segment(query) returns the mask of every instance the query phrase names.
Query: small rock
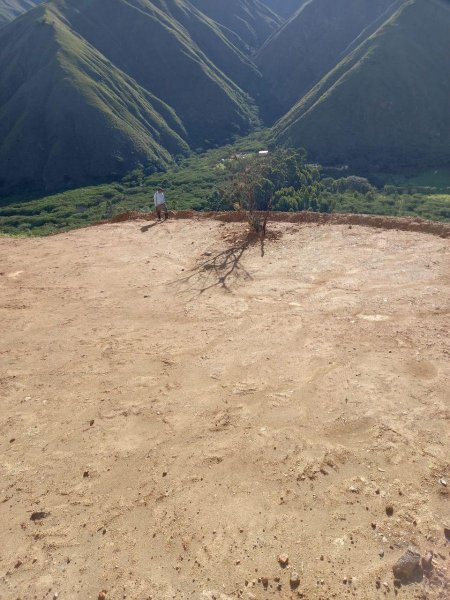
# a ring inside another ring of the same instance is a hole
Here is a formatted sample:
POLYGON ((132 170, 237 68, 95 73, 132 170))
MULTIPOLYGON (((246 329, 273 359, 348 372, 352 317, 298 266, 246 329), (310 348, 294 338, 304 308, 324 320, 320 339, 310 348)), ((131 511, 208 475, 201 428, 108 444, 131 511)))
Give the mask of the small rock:
POLYGON ((382 548, 379 552, 379 556, 382 558, 384 557, 385 553, 383 549, 382 548))
POLYGON ((280 565, 284 568, 287 567, 288 563, 289 563, 289 559, 288 555, 283 553, 278 556, 278 561, 280 565))
POLYGON ((387 516, 392 517, 394 513, 394 507, 391 505, 387 505, 386 508, 386 512, 387 516))
POLYGON ((442 478, 440 480, 439 478, 439 483, 444 486, 447 487, 448 483, 446 479, 442 478))
POLYGON ((266 577, 261 577, 261 582, 264 588, 267 588, 269 584, 269 579, 266 577))
POLYGON ((450 542, 450 528, 444 528, 444 535, 447 541, 450 542))
POLYGON ((292 572, 290 578, 290 586, 292 590, 293 590, 299 587, 300 583, 300 578, 298 573, 296 572, 292 572))
POLYGON ((106 600, 106 596, 107 592, 106 590, 103 590, 99 592, 98 596, 98 600, 106 600))
POLYGON ((90 426, 92 427, 94 425, 95 421, 96 420, 92 419, 90 421, 90 426))
POLYGON ((89 478, 89 474, 90 475, 89 471, 84 471, 83 474, 83 478, 89 478))
POLYGON ((38 512, 33 512, 30 518, 30 520, 35 521, 33 522, 38 521, 47 518, 49 515, 50 517, 50 512, 40 511, 36 511, 38 512))
POLYGON ((57 600, 59 596, 59 595, 56 591, 53 596, 53 600, 57 600))
POLYGON ((433 552, 429 551, 426 555, 422 557, 421 563, 423 571, 430 573, 433 569, 432 558, 433 560, 433 552))
POLYGON ((15 569, 19 568, 22 564, 23 564, 21 560, 19 559, 14 566, 15 569))
POLYGON ((353 493, 357 493, 359 492, 358 488, 354 487, 356 486, 351 486, 349 489, 349 491, 353 493))
POLYGON ((415 580, 420 579, 423 573, 420 554, 412 550, 408 550, 397 562, 393 567, 394 577, 402 583, 408 583, 415 580))

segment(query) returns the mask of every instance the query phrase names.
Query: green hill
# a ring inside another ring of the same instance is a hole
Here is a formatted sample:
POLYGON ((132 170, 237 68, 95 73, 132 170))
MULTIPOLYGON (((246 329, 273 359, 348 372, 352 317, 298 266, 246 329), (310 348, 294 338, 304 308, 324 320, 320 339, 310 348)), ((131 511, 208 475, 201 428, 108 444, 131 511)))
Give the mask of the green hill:
POLYGON ((256 62, 263 74, 266 90, 262 103, 266 119, 271 122, 285 113, 331 69, 346 55, 348 46, 369 26, 393 4, 395 0, 311 0, 276 34, 264 45, 257 55, 256 62))
MULTIPOLYGON (((272 143, 306 147, 311 159, 332 164, 350 164, 365 170, 426 169, 450 164, 450 35, 450 0, 227 0, 48 0, 0 29, 0 194, 57 190, 120 177, 142 164, 146 174, 167 167, 176 156, 217 147, 249 133, 261 123, 258 110, 267 124, 273 125, 272 143)), ((0 0, 0 6, 23 10, 38 0, 0 0)))
MULTIPOLYGON (((219 69, 221 76, 225 75, 244 90, 251 93, 258 87, 261 75, 252 60, 238 47, 241 42, 237 35, 223 28, 194 6, 192 2, 183 0, 151 0, 151 2, 141 3, 139 8, 153 17, 157 14, 155 9, 167 16, 172 26, 176 28, 179 35, 188 32, 188 44, 194 43, 203 54, 203 60, 209 63, 215 70, 219 69), (237 47, 232 41, 233 37, 240 42, 237 47)), ((237 5, 249 0, 234 0, 237 5)), ((161 21, 166 28, 167 18, 161 21)), ((155 31, 155 40, 159 39, 159 34, 155 31)), ((177 72, 177 65, 175 64, 175 75, 177 72)), ((170 46, 166 44, 168 51, 170 46)))
POLYGON ((332 164, 344 163, 361 168, 393 171, 413 167, 439 166, 450 163, 450 5, 449 0, 404 0, 398 10, 374 33, 354 50, 275 125, 273 132, 274 142, 304 146, 312 159, 332 164))
POLYGON ((42 2, 42 0, 0 0, 0 28, 14 19, 23 13, 33 8, 42 2))
POLYGON ((6 28, 0 46, 1 79, 0 94, 0 179, 4 186, 25 188, 30 185, 51 189, 93 181, 127 172, 139 161, 151 163, 157 168, 167 165, 171 160, 171 153, 187 153, 186 133, 180 121, 173 111, 108 62, 89 45, 65 27, 55 14, 40 10, 33 20, 21 19, 13 29, 6 28), (38 16, 38 27, 33 21, 38 16))
MULTIPOLYGON (((248 96, 209 59, 194 40, 201 29, 208 27, 207 19, 180 0, 166 1, 164 10, 149 0, 95 0, 75 3, 64 0, 54 0, 33 10, 0 30, 0 189, 31 187, 55 189, 64 185, 75 185, 123 174, 140 162, 163 166, 175 155, 197 147, 224 143, 234 135, 248 132, 255 121, 254 109, 248 96), (174 18, 171 9, 187 11, 184 24, 174 18)), ((222 60, 232 64, 237 77, 255 78, 257 71, 240 52, 236 50, 220 32, 211 25, 204 36, 204 45, 212 43, 221 48, 222 60)))
POLYGON ((273 12, 260 0, 229 0, 225 2, 206 0, 190 0, 191 4, 222 26, 226 34, 230 36, 230 40, 236 43, 236 35, 239 40, 238 44, 240 48, 252 52, 260 47, 272 33, 279 29, 283 20, 273 12))
MULTIPOLYGON (((249 99, 236 84, 215 65, 196 43, 197 28, 204 25, 204 17, 193 12, 189 4, 183 0, 92 0, 88 3, 76 4, 67 0, 53 0, 47 6, 57 11, 74 32, 81 36, 117 67, 125 72, 141 86, 171 106, 182 121, 188 133, 191 147, 222 143, 234 134, 248 132, 252 116, 249 99), (185 17, 184 23, 177 20, 174 15, 181 10, 185 17), (106 9, 109 18, 103 18, 106 9)), ((235 60, 237 52, 224 37, 216 34, 213 41, 222 53, 222 62, 235 60)), ((234 80, 248 77, 252 80, 255 75, 254 68, 246 61, 242 60, 234 69, 234 80)), ((216 30, 209 28, 208 34, 213 36, 216 30)))

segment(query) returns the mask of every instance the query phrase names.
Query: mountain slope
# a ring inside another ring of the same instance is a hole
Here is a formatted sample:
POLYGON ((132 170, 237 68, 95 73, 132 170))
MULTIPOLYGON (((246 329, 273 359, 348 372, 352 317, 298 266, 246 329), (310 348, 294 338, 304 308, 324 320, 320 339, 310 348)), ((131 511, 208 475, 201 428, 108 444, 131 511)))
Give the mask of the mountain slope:
POLYGON ((345 56, 348 47, 372 22, 378 18, 393 4, 395 0, 311 0, 275 35, 267 42, 259 52, 256 61, 264 77, 266 88, 266 96, 263 102, 264 114, 269 121, 273 121, 287 111, 332 68, 345 56))
MULTIPOLYGON (((54 0, 32 11, 2 29, 0 35, 0 175, 3 190, 27 182, 32 186, 55 189, 64 185, 75 185, 123 173, 141 162, 162 166, 170 160, 170 155, 186 152, 187 148, 224 143, 235 134, 248 132, 254 120, 254 110, 247 95, 219 69, 200 49, 184 26, 173 17, 171 10, 185 9, 188 13, 185 25, 190 19, 197 28, 208 28, 208 19, 179 0, 165 1, 165 11, 149 0, 95 0, 75 3, 63 0, 54 0)), ((255 68, 211 25, 207 42, 222 45, 224 57, 250 79, 257 76, 255 68)))
MULTIPOLYGON (((190 39, 194 42, 207 58, 211 62, 245 91, 252 93, 258 86, 261 76, 255 64, 247 55, 248 48, 240 39, 237 34, 225 28, 194 6, 192 2, 183 0, 152 0, 152 4, 157 7, 184 29, 190 39)), ((249 0, 235 0, 238 5, 249 0)))
POLYGON ((42 0, 0 0, 0 28, 20 15, 25 12, 33 8, 42 2, 42 0))
MULTIPOLYGON (((79 34, 117 67, 128 74, 141 86, 171 106, 183 122, 189 136, 190 144, 195 146, 222 142, 230 138, 232 134, 248 131, 252 117, 248 98, 200 49, 190 35, 188 30, 171 15, 171 11, 177 5, 189 12, 189 6, 180 0, 162 0, 158 3, 147 0, 91 0, 81 6, 65 0, 54 0, 48 6, 57 11, 72 30, 79 34), (103 18, 106 10, 109 19, 103 18), (160 8, 157 4, 164 5, 165 9, 160 8)), ((224 54, 231 51, 228 43, 216 36, 215 42, 221 47, 224 54)), ((243 75, 251 71, 247 64, 242 63, 243 75)))
POLYGON ((274 140, 279 143, 295 144, 306 147, 312 159, 333 163, 349 163, 355 166, 395 170, 410 167, 436 166, 450 163, 450 3, 446 0, 406 0, 381 28, 359 46, 333 70, 274 127, 274 140))
POLYGON ((126 172, 139 161, 151 163, 160 168, 171 160, 171 154, 186 152, 188 147, 181 137, 185 135, 183 127, 173 112, 109 63, 91 47, 67 29, 53 14, 50 21, 44 9, 38 28, 23 19, 1 39, 0 64, 9 66, 2 69, 2 85, 0 89, 0 181, 11 186, 39 185, 48 189, 93 181, 126 172), (28 53, 15 51, 25 39, 28 53))
POLYGON ((307 0, 260 0, 270 8, 277 14, 286 19, 292 16, 301 6, 307 2, 307 0))
POLYGON ((240 41, 240 47, 244 49, 255 50, 261 46, 265 40, 281 26, 282 20, 274 13, 260 0, 227 0, 227 2, 222 2, 207 0, 190 0, 191 4, 225 28, 224 30, 232 33, 232 42, 237 34, 240 41))

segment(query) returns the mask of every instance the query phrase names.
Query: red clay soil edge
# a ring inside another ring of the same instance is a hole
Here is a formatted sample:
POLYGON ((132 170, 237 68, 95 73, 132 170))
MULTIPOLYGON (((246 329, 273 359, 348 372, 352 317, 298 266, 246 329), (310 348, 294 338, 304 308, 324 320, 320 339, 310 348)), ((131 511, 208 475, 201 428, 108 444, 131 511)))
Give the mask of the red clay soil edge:
MULTIPOLYGON (((357 214, 301 212, 294 213, 272 212, 268 221, 277 222, 283 222, 297 224, 305 223, 351 225, 425 233, 445 238, 450 238, 450 224, 426 220, 418 217, 393 217, 373 215, 357 214)), ((246 214, 239 212, 199 212, 186 210, 184 211, 173 211, 169 213, 170 218, 175 219, 215 220, 223 222, 246 222, 246 214)), ((155 220, 155 213, 145 213, 128 211, 120 214, 109 220, 101 221, 94 225, 140 220, 151 221, 155 220)))

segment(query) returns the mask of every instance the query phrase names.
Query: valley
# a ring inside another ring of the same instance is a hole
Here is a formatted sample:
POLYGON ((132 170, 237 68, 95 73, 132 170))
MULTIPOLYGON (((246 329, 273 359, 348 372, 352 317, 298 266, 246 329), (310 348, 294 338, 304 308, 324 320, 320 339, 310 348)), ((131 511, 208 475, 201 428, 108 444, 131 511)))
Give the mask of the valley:
POLYGON ((0 28, 0 191, 4 204, 16 196, 41 195, 120 179, 141 165, 155 172, 165 170, 184 157, 227 145, 265 127, 268 147, 305 148, 311 161, 327 166, 347 165, 353 173, 368 172, 397 174, 448 169, 450 162, 450 77, 449 60, 450 0, 321 0, 282 2, 266 0, 234 0, 226 5, 200 0, 97 0, 87 1, 49 0, 15 19, 11 18, 29 6, 16 5, 13 12, 7 0, 0 5, 11 20, 0 28))

